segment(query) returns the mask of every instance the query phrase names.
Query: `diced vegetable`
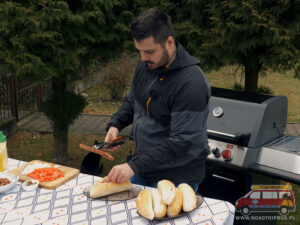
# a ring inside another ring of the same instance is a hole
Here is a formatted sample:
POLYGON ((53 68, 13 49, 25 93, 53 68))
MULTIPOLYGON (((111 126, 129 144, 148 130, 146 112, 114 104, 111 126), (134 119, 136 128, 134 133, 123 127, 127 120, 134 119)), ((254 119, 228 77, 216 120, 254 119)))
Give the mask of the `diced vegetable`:
POLYGON ((48 168, 42 168, 36 169, 32 172, 28 174, 27 175, 27 176, 32 178, 36 180, 39 180, 39 182, 52 181, 65 176, 63 174, 58 168, 50 167, 48 168))

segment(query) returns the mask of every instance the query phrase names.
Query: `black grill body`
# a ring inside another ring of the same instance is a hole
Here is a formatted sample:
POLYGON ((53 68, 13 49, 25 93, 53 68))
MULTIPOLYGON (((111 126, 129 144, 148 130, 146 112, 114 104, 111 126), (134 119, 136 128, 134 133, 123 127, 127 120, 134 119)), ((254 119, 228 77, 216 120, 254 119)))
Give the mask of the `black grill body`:
POLYGON ((286 127, 287 111, 288 102, 286 96, 276 96, 236 91, 212 87, 212 96, 209 103, 210 107, 210 111, 207 123, 210 152, 211 152, 207 159, 206 178, 200 186, 198 192, 204 196, 225 200, 235 204, 235 201, 243 196, 250 191, 252 184, 278 184, 281 180, 250 171, 250 169, 257 161, 261 147, 283 136, 286 127))

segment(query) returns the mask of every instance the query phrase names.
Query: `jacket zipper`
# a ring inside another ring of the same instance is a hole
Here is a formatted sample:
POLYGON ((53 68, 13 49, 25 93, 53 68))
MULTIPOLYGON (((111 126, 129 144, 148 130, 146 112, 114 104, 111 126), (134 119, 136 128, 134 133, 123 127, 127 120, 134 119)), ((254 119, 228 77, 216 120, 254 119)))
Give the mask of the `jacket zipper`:
POLYGON ((147 115, 149 115, 149 104, 151 100, 151 97, 149 97, 149 98, 146 105, 147 111, 147 115))
MULTIPOLYGON (((151 100, 151 96, 150 96, 147 101, 146 106, 146 114, 149 115, 149 105, 151 100)), ((158 76, 154 78, 149 85, 147 89, 149 91, 152 86, 156 80, 157 80, 158 76)))

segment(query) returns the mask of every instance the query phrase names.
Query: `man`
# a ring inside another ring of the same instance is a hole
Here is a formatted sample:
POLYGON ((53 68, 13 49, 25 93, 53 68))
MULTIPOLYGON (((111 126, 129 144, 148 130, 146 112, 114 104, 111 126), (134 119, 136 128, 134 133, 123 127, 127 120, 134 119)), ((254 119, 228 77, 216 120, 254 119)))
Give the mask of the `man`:
POLYGON ((177 185, 184 182, 190 184, 196 192, 205 175, 205 161, 208 154, 207 131, 206 122, 209 110, 208 103, 210 96, 210 86, 201 69, 197 66, 200 62, 197 58, 190 56, 176 40, 170 17, 159 10, 153 8, 146 11, 136 18, 130 26, 135 45, 141 56, 141 60, 136 69, 130 92, 124 101, 118 112, 113 115, 107 127, 108 132, 104 141, 116 138, 123 128, 133 123, 133 135, 135 147, 135 156, 125 164, 114 166, 108 175, 108 181, 123 182, 131 178, 131 182, 143 185, 156 187, 158 180, 167 179, 177 185))

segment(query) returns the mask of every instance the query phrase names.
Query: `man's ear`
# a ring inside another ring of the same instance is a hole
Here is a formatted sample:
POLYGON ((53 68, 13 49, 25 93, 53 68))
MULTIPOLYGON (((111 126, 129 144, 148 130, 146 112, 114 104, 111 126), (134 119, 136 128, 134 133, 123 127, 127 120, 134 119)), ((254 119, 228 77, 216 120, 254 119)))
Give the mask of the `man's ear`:
POLYGON ((169 46, 174 45, 175 45, 175 42, 174 37, 170 36, 169 36, 166 41, 166 42, 169 46))

